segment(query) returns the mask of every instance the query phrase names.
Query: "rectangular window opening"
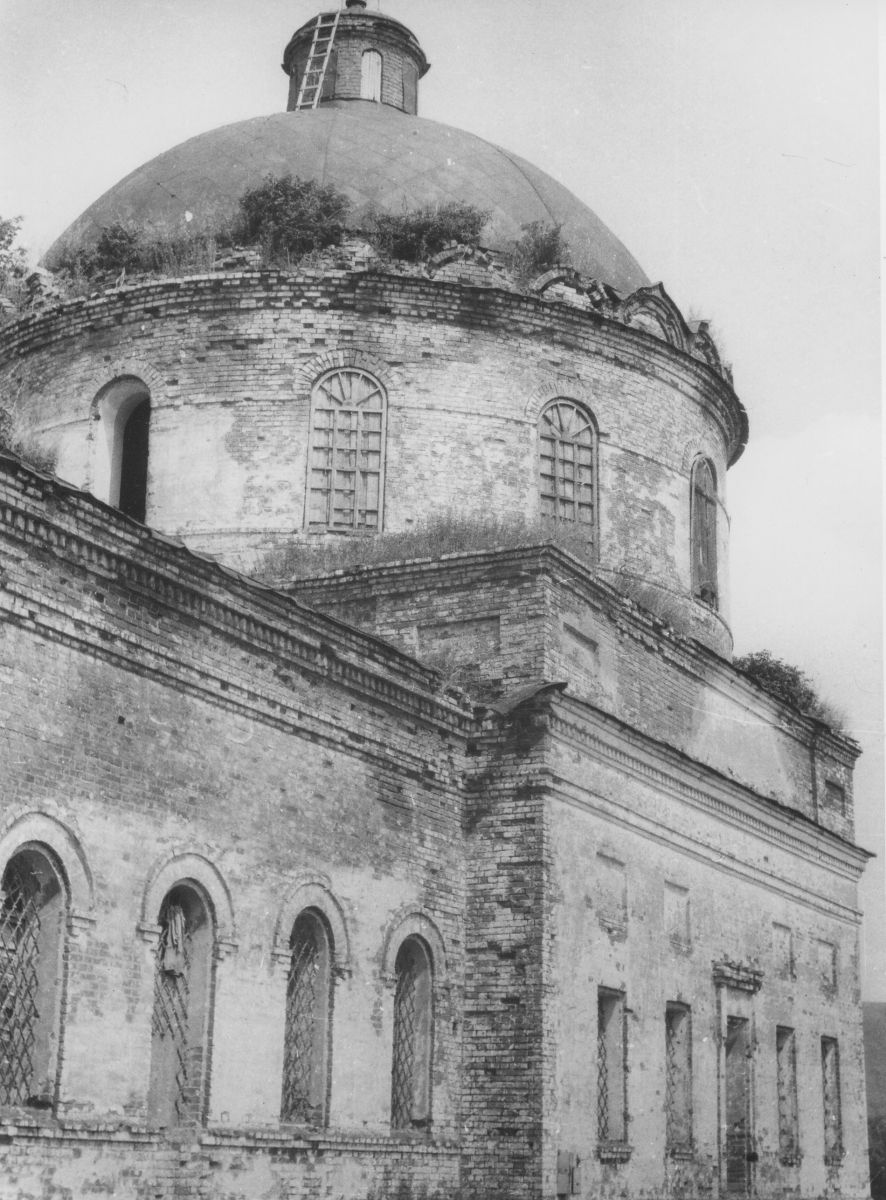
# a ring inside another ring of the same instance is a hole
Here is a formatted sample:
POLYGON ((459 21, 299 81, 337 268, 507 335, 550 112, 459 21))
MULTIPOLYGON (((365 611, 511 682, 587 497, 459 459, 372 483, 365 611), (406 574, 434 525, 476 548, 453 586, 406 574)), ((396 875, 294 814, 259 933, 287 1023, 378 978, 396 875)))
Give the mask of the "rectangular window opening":
POLYGON ((752 1148, 750 1122, 750 1048, 749 1022, 747 1018, 728 1016, 725 1047, 725 1104, 726 1192, 730 1195, 746 1195, 750 1187, 750 1171, 752 1148))
POLYGON ((822 1036, 821 1045, 825 1164, 832 1166, 839 1165, 843 1157, 842 1118, 838 1043, 836 1039, 822 1036))
POLYGON ((777 1026, 776 1034, 778 1122, 779 1134, 779 1160, 785 1165, 796 1165, 799 1160, 799 1135, 796 1049, 794 1029, 777 1026))
POLYGON ((687 1005, 668 1002, 665 1017, 666 1051, 666 1139, 668 1152, 672 1155, 692 1154, 693 1142, 692 1057, 691 1052, 691 1011, 687 1005))
POLYGON ((626 1045, 625 994, 601 987, 598 991, 598 1035, 597 1040, 598 1060, 597 1129, 598 1143, 627 1143, 626 1045))

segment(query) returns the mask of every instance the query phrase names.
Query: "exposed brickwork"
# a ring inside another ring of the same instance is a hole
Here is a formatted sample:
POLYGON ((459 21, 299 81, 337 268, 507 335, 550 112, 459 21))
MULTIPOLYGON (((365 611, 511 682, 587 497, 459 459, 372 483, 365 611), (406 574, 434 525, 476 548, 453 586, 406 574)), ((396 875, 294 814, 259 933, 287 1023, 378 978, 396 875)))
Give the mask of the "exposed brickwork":
POLYGON ((722 507, 718 523, 723 602, 718 617, 690 601, 689 475, 694 454, 708 455, 722 480, 728 463, 740 450, 745 430, 742 410, 726 381, 711 367, 656 335, 565 305, 492 287, 478 288, 412 274, 322 268, 296 273, 240 272, 140 283, 24 319, 4 333, 0 375, 22 390, 21 428, 58 453, 59 475, 100 494, 109 437, 94 403, 100 388, 124 373, 145 379, 152 405, 147 517, 150 524, 249 570, 268 549, 304 537, 311 386, 324 369, 349 364, 373 372, 380 363, 388 399, 383 529, 400 532, 443 510, 463 517, 538 518, 537 421, 543 404, 561 394, 586 404, 599 424, 600 567, 655 586, 701 638, 728 654, 728 517, 722 507))

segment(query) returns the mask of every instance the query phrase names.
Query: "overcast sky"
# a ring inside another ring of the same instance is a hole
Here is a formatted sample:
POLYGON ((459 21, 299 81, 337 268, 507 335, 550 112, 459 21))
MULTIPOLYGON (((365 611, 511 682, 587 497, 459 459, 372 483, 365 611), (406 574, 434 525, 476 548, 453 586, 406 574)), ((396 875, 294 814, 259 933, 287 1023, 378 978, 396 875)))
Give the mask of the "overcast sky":
MULTIPOLYGON (((865 747, 855 778, 859 842, 880 853, 883 843, 881 462, 878 287, 877 0, 391 0, 382 9, 412 27, 433 66, 421 85, 420 115, 470 130, 531 160, 567 185, 599 214, 687 315, 709 318, 750 416, 751 444, 730 475, 732 618, 737 652, 766 648, 809 671, 822 694, 846 713, 847 728, 865 747)), ((292 31, 319 10, 308 0, 0 0, 0 216, 24 215, 24 241, 38 255, 99 194, 148 158, 207 128, 285 108, 287 81, 278 64, 292 31)), ((866 938, 866 995, 886 1000, 883 856, 869 870, 863 893, 873 936, 866 938)))

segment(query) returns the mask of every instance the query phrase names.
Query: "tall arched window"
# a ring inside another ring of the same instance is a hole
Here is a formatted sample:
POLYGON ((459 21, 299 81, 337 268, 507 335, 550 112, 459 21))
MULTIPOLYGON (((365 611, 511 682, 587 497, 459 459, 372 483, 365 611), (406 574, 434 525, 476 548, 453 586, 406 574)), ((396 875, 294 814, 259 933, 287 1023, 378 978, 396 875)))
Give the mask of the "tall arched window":
POLYGON ((99 445, 95 468, 95 491, 98 496, 135 519, 144 522, 146 515, 149 451, 149 436, 151 411, 150 394, 145 384, 135 376, 121 376, 106 387, 99 395, 98 412, 105 434, 99 445))
POLYGON ((60 1016, 67 898, 60 876, 46 854, 36 847, 26 847, 11 858, 2 876, 2 907, 0 911, 0 1103, 49 1108, 54 1104, 59 1057, 60 1016))
POLYGON ((156 1123, 170 1126, 200 1122, 203 1118, 207 1085, 207 1050, 211 1018, 212 964, 214 937, 213 919, 204 898, 191 886, 183 882, 171 889, 162 903, 159 916, 161 930, 156 955, 152 1032, 151 1065, 148 1104, 149 1118, 156 1123))
POLYGON ((384 481, 385 395, 381 385, 368 373, 360 369, 346 368, 327 372, 313 389, 308 487, 307 522, 309 528, 351 531, 380 529, 384 481))
POLYGON ((290 941, 291 961, 287 985, 281 1121, 326 1125, 330 1051, 330 1034, 332 1001, 331 936, 324 920, 316 910, 306 909, 295 921, 290 941))
POLYGON ((363 52, 361 62, 361 88, 360 93, 361 99, 379 102, 381 98, 382 70, 382 56, 377 50, 368 49, 363 52))
POLYGON ((411 935, 401 945, 395 963, 396 983, 394 1005, 391 1123, 395 1129, 428 1128, 431 1117, 431 1075, 433 1048, 433 1010, 432 969, 430 951, 423 939, 411 935))
POLYGON ((715 610, 718 606, 717 559, 717 497, 716 482, 713 467, 707 459, 699 458, 693 463, 691 478, 690 510, 692 595, 715 610))
POLYGON ((539 462, 540 510, 543 518, 574 527, 585 532, 592 543, 596 542, 597 442, 595 425, 589 412, 576 402, 567 398, 557 398, 547 405, 541 413, 539 425, 540 449, 539 462))

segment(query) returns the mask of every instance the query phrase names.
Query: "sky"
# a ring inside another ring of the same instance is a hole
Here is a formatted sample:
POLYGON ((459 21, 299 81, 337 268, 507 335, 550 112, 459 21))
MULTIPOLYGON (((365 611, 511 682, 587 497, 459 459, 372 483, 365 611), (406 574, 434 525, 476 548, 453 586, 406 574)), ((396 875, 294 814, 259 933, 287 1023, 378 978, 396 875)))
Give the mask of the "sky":
MULTIPOLYGON (((732 624, 737 654, 764 648, 806 670, 864 749, 856 774, 857 841, 880 855, 865 874, 865 997, 886 1001, 882 632, 882 492, 877 96, 878 0, 426 0, 384 0, 383 10, 414 30, 432 65, 420 89, 420 115, 474 132, 538 164, 592 207, 689 318, 708 318, 750 418, 750 445, 727 479, 731 529, 732 624)), ((319 11, 310 0, 0 0, 0 216, 24 216, 23 242, 37 257, 90 202, 135 167, 173 145, 212 127, 286 108, 287 80, 279 66, 290 33, 319 11)))

